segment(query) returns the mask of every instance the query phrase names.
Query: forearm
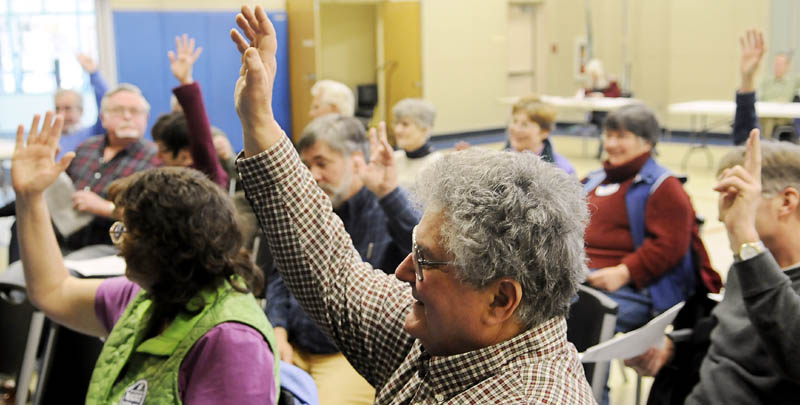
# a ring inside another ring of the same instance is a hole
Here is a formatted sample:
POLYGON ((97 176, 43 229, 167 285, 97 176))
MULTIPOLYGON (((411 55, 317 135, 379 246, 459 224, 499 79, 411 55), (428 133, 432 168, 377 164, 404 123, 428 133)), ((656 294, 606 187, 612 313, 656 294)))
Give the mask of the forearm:
POLYGON ((781 270, 770 253, 764 253, 747 261, 735 263, 733 269, 741 281, 743 298, 749 317, 772 359, 788 377, 796 382, 800 381, 800 324, 796 321, 800 312, 800 295, 793 289, 789 277, 781 270))
POLYGON ((743 92, 741 89, 736 95, 736 108, 732 136, 735 144, 741 144, 746 141, 751 130, 758 127, 758 119, 755 107, 755 94, 752 90, 749 92, 743 92))
POLYGON ((107 334, 94 312, 94 298, 100 280, 81 280, 70 276, 64 265, 63 259, 43 197, 40 195, 32 197, 18 197, 16 206, 17 212, 17 222, 20 251, 29 299, 37 307, 57 322, 79 331, 97 336, 103 336, 107 334))
POLYGON ((215 151, 211 129, 202 97, 201 89, 195 81, 175 88, 173 92, 182 108, 189 128, 189 146, 195 168, 206 174, 213 181, 223 187, 227 185, 228 178, 227 174, 221 165, 215 151))
POLYGON ((92 127, 91 134, 94 135, 104 133, 105 130, 102 126, 100 107, 101 107, 101 101, 108 90, 108 85, 98 70, 90 74, 90 82, 94 91, 98 113, 97 119, 92 127))

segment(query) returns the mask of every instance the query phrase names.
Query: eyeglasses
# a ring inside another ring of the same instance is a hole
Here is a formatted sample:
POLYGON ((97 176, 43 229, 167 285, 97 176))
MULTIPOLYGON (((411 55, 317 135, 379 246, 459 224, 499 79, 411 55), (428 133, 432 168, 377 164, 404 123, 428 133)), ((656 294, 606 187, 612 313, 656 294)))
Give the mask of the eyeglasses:
POLYGON ((426 267, 431 267, 444 266, 449 265, 453 263, 452 261, 436 261, 424 259, 421 254, 419 247, 416 242, 416 232, 417 228, 416 225, 412 231, 412 250, 411 254, 415 269, 415 273, 418 281, 424 281, 423 268, 426 267))
POLYGON ((124 116, 126 112, 133 116, 141 116, 146 114, 147 110, 137 107, 132 107, 117 106, 113 107, 109 107, 104 111, 113 116, 124 116))
POLYGON ((122 241, 124 234, 127 230, 124 224, 120 221, 116 221, 110 226, 109 233, 110 237, 113 244, 118 244, 122 241))

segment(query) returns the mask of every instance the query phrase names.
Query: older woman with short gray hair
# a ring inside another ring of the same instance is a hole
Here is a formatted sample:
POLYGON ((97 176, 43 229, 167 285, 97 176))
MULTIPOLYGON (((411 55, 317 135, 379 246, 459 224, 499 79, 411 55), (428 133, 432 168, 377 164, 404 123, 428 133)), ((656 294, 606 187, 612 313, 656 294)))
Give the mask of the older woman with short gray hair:
POLYGON ((405 188, 411 188, 418 172, 432 162, 440 158, 441 154, 435 150, 430 143, 430 131, 433 127, 436 115, 435 105, 425 100, 416 98, 407 98, 396 103, 392 110, 394 121, 394 133, 397 146, 399 150, 395 151, 395 159, 397 167, 399 184, 405 188))

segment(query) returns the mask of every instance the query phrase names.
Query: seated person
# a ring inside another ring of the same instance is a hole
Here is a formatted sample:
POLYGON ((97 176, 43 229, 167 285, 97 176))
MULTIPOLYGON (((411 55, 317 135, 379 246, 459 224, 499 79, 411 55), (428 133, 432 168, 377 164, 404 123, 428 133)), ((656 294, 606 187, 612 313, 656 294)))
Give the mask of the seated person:
POLYGON ((53 160, 63 119, 48 112, 39 133, 39 117, 35 116, 27 143, 20 125, 12 165, 22 258, 28 296, 32 303, 54 321, 80 332, 106 339, 90 383, 86 403, 276 403, 278 388, 278 363, 272 329, 252 294, 263 286, 263 279, 246 254, 241 253, 241 236, 235 221, 232 203, 226 194, 199 172, 183 168, 152 169, 134 174, 111 185, 108 197, 115 202, 121 220, 113 224, 108 232, 126 262, 126 277, 106 279, 81 279, 70 276, 64 265, 42 194, 75 156, 72 151, 57 163, 53 160))
POLYGON ((584 67, 585 86, 584 90, 584 94, 590 97, 621 97, 621 91, 616 80, 609 80, 605 71, 604 66, 601 60, 595 58, 590 60, 584 67))
POLYGON ((152 129, 152 138, 158 147, 160 159, 168 166, 192 167, 206 174, 211 180, 227 190, 228 176, 221 164, 215 150, 211 129, 203 102, 199 85, 191 79, 193 65, 203 48, 194 49, 194 39, 185 35, 176 38, 177 53, 169 52, 171 70, 181 85, 172 89, 182 108, 178 111, 163 115, 157 120, 152 129))
POLYGON ((355 98, 351 89, 343 83, 332 80, 319 80, 311 88, 312 101, 308 115, 311 120, 327 114, 339 114, 346 117, 350 117, 354 116, 355 110, 355 98))
POLYGON ((429 102, 422 99, 406 98, 395 104, 392 110, 394 121, 394 132, 397 145, 399 150, 395 151, 394 156, 397 168, 398 184, 406 189, 410 189, 418 172, 429 163, 441 157, 440 153, 433 148, 429 141, 430 137, 430 131, 434 124, 436 112, 435 107, 429 102))
MULTIPOLYGON (((362 260, 370 263, 377 268, 388 269, 396 267, 410 252, 413 227, 419 222, 419 215, 413 208, 402 189, 392 180, 384 182, 380 173, 375 173, 373 160, 385 155, 392 157, 391 147, 374 143, 374 129, 369 143, 362 125, 356 118, 331 113, 315 120, 305 128, 297 144, 297 149, 304 164, 309 168, 316 183, 330 198, 333 210, 343 224, 362 260), (366 156, 370 156, 370 165, 364 168, 366 156)), ((281 277, 276 274, 268 286, 266 314, 274 323, 282 360, 296 365, 311 374, 317 384, 320 395, 328 403, 373 403, 375 389, 353 369, 338 348, 302 309, 299 303, 290 293, 281 277)), ((385 134, 385 126, 381 125, 380 133, 385 134)))
MULTIPOLYGON (((800 345, 797 319, 800 311, 800 244, 796 231, 800 225, 800 145, 772 142, 759 143, 759 131, 754 128, 745 148, 739 147, 724 157, 718 170, 720 182, 714 187, 720 194, 720 220, 725 224, 735 261, 729 272, 723 299, 712 312, 711 319, 715 325, 706 338, 711 342, 699 370, 699 380, 685 400, 685 404, 714 404, 747 403, 792 404, 797 402, 796 394, 800 388, 800 345)), ((677 344, 666 338, 662 349, 653 348, 644 355, 625 362, 644 375, 656 375, 656 383, 661 377, 661 371, 669 372, 677 344)), ((666 403, 651 396, 649 403, 666 403)), ((677 373, 687 374, 694 371, 680 368, 677 373)), ((669 403, 684 403, 680 397, 669 403)), ((695 341, 705 337, 694 336, 695 341)))
MULTIPOLYGON (((99 112, 95 124, 90 127, 81 128, 80 123, 83 113, 83 98, 77 91, 68 89, 59 89, 55 95, 55 112, 64 116, 64 124, 62 136, 59 144, 60 148, 57 156, 58 160, 67 152, 74 151, 79 144, 92 135, 104 134, 104 130, 102 125, 101 116, 99 112)), ((100 73, 94 60, 86 55, 80 53, 77 57, 81 66, 89 75, 91 85, 94 91, 98 109, 105 94, 108 90, 108 86, 100 73)))
MULTIPOLYGON (((594 400, 575 349, 566 339, 565 314, 586 270, 583 243, 584 222, 589 219, 580 185, 571 176, 529 154, 494 151, 466 151, 443 156, 423 171, 417 184, 426 212, 412 235, 412 251, 396 269, 394 278, 364 262, 327 198, 272 115, 270 108, 275 77, 277 41, 274 28, 260 5, 254 11, 245 6, 235 20, 250 41, 234 30, 230 33, 242 56, 241 75, 236 84, 236 108, 242 122, 245 151, 237 162, 246 194, 252 203, 286 285, 308 313, 361 375, 377 390, 376 403, 513 403, 594 404, 594 400)), ((383 152, 369 159, 374 178, 390 184, 394 178, 392 154, 382 130, 383 152)))
POLYGON ((544 161, 553 163, 569 174, 575 175, 575 169, 566 158, 556 153, 548 137, 555 123, 556 113, 555 109, 534 96, 522 97, 512 108, 512 118, 508 129, 510 149, 519 152, 528 151, 540 156, 544 161))
MULTIPOLYGON (((773 61, 773 74, 763 78, 758 87, 757 97, 759 101, 778 102, 786 103, 791 102, 799 95, 800 87, 800 77, 791 71, 791 53, 787 52, 779 52, 775 54, 773 61)), ((761 119, 761 125, 763 129, 762 134, 767 137, 772 137, 776 129, 780 126, 793 125, 793 120, 786 118, 765 118, 761 119)), ((765 50, 762 46, 761 51, 765 50)))
POLYGON ((114 220, 115 205, 107 199, 108 188, 113 181, 145 169, 160 166, 161 162, 157 155, 158 149, 152 142, 143 139, 150 107, 138 87, 124 83, 106 93, 101 102, 101 119, 107 134, 90 137, 79 145, 75 152, 76 156, 66 170, 77 191, 73 196, 73 206, 75 210, 92 214, 96 217, 89 225, 65 238, 64 247, 69 250, 75 250, 93 244, 111 244, 107 230, 114 220))
POLYGON ((587 279, 589 285, 604 291, 619 304, 617 332, 626 332, 643 325, 655 315, 688 298, 695 291, 696 279, 701 269, 711 291, 719 291, 712 280, 719 278, 710 266, 708 256, 699 238, 694 209, 680 181, 655 161, 652 152, 660 133, 660 128, 653 112, 644 105, 637 104, 623 107, 610 113, 605 123, 603 138, 607 160, 603 162, 603 169, 590 173, 584 181, 591 215, 585 238, 589 266, 592 270, 587 279), (701 265, 695 270, 695 261, 701 265))

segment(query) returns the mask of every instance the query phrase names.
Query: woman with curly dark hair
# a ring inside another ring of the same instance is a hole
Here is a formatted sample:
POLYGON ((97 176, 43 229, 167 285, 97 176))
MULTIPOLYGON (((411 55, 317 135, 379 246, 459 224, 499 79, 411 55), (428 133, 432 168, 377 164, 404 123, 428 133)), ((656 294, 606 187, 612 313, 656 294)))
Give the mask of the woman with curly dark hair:
POLYGON ((126 277, 101 280, 72 278, 65 268, 42 193, 67 166, 75 154, 69 153, 58 163, 54 159, 64 118, 48 113, 39 133, 39 115, 35 116, 27 141, 20 124, 12 164, 12 178, 17 197, 17 214, 23 266, 30 300, 53 320, 78 331, 107 339, 96 365, 87 396, 87 403, 156 403, 276 403, 278 390, 278 365, 272 329, 252 294, 263 289, 263 275, 242 251, 242 238, 236 223, 233 204, 220 188, 198 171, 184 168, 152 169, 134 174, 113 184, 109 193, 121 219, 110 228, 110 235, 127 264, 126 277))

